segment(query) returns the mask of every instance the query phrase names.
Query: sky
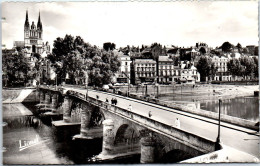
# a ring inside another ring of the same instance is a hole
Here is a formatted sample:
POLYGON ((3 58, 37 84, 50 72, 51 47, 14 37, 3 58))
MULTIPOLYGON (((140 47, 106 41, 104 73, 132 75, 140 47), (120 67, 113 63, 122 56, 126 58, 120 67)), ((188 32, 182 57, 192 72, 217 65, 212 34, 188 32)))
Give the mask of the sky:
POLYGON ((149 45, 155 42, 168 46, 174 45, 181 47, 186 47, 195 46, 196 42, 204 42, 212 47, 221 46, 226 40, 235 45, 239 42, 242 46, 251 45, 258 45, 258 1, 198 1, 177 1, 173 2, 39 2, 6 2, 2 3, 2 15, 5 19, 2 23, 2 44, 6 44, 6 48, 12 48, 14 41, 23 41, 24 37, 24 26, 26 10, 28 11, 30 26, 33 20, 37 24, 39 10, 43 27, 43 41, 48 41, 52 47, 54 40, 58 37, 64 38, 67 33, 73 36, 81 36, 85 42, 102 47, 104 42, 111 42, 115 43, 117 48, 129 45, 133 46, 149 45))

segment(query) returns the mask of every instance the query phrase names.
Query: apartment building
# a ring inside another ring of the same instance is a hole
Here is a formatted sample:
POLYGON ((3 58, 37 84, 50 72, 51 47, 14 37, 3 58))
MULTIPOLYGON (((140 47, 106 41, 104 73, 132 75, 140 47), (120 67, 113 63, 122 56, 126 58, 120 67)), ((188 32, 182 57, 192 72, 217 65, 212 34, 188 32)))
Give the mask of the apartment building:
POLYGON ((135 81, 136 85, 137 84, 145 82, 155 82, 157 77, 156 76, 156 61, 152 59, 135 59, 134 62, 135 81))

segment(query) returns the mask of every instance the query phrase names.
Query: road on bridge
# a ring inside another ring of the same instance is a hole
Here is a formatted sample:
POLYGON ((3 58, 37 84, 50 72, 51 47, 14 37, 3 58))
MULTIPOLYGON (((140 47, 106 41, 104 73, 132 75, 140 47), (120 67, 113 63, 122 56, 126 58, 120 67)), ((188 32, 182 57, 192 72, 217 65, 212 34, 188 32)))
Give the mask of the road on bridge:
MULTIPOLYGON (((132 112, 148 117, 149 110, 152 114, 151 118, 155 120, 175 127, 175 121, 177 117, 180 121, 180 128, 186 131, 208 139, 214 141, 216 140, 218 132, 218 121, 208 118, 177 110, 169 108, 146 102, 110 93, 103 92, 92 90, 88 90, 88 96, 95 98, 97 94, 100 100, 104 100, 108 99, 111 104, 111 98, 116 98, 118 102, 117 101, 117 106, 128 109, 129 105, 133 106, 132 107, 132 112)), ((223 122, 221 122, 220 134, 221 142, 225 145, 229 146, 233 148, 250 154, 260 158, 259 149, 259 137, 255 131, 223 122)), ((73 88, 67 87, 65 88, 86 94, 87 90, 82 88, 73 88)))

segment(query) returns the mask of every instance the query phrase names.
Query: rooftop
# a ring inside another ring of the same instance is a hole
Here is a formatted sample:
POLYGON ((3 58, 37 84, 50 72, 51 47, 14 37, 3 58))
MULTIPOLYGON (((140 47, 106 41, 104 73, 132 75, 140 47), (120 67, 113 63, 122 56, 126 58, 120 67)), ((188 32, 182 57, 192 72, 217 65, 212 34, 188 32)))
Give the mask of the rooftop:
POLYGON ((158 62, 159 61, 168 62, 172 62, 174 61, 167 56, 159 56, 158 62))
POLYGON ((156 61, 152 59, 135 59, 135 63, 156 63, 156 61))

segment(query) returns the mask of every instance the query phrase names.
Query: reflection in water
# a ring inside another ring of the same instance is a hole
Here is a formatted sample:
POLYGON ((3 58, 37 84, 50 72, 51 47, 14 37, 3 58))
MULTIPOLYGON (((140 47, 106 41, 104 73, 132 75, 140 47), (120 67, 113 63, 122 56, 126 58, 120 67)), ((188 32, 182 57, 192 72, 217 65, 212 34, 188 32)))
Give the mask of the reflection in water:
POLYGON ((88 163, 89 158, 93 157, 101 152, 102 146, 101 140, 81 141, 72 141, 71 137, 68 139, 63 139, 62 141, 58 141, 57 137, 64 137, 65 131, 55 131, 53 127, 49 124, 43 123, 40 117, 38 117, 31 115, 32 111, 27 108, 35 108, 32 106, 26 106, 26 107, 22 104, 17 104, 13 105, 11 104, 5 105, 4 103, 3 110, 3 121, 6 122, 6 126, 3 127, 3 145, 6 150, 3 154, 3 160, 4 164, 79 164, 88 163), (23 115, 26 111, 29 114, 23 115))
MULTIPOLYGON (((5 150, 3 153, 3 163, 6 164, 77 164, 100 163, 100 161, 95 161, 95 156, 99 154, 102 150, 102 139, 86 140, 72 140, 72 133, 77 131, 79 135, 79 128, 66 128, 58 129, 52 126, 51 123, 52 119, 46 120, 47 117, 36 116, 37 112, 34 106, 35 102, 31 104, 26 104, 26 106, 22 104, 3 104, 3 121, 7 123, 3 128, 3 145, 5 150), (34 115, 31 115, 33 111, 34 115)), ((104 163, 139 163, 140 159, 140 155, 134 158, 110 161, 104 163)), ((78 110, 74 112, 78 116, 78 110)))
MULTIPOLYGON (((258 98, 256 97, 237 97, 239 98, 227 99, 222 100, 221 111, 222 114, 224 114, 228 115, 245 119, 257 122, 259 119, 259 105, 258 98)), ((211 101, 203 103, 201 103, 201 109, 202 109, 214 112, 218 112, 219 110, 219 101, 217 100, 218 101, 214 100, 216 101, 211 101)))

